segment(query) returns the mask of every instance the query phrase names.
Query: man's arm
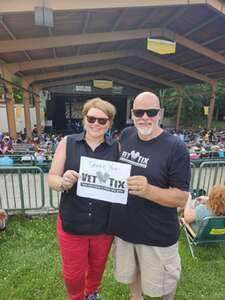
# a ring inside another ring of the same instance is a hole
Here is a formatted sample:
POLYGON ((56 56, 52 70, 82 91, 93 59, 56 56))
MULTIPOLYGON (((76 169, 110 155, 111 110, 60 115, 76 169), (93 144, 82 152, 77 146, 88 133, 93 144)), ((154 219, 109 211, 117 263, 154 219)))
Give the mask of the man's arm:
POLYGON ((131 176, 128 180, 128 189, 130 194, 138 196, 145 199, 159 204, 163 206, 172 207, 184 207, 189 195, 189 192, 183 191, 177 188, 162 188, 149 184, 146 177, 144 176, 131 176))

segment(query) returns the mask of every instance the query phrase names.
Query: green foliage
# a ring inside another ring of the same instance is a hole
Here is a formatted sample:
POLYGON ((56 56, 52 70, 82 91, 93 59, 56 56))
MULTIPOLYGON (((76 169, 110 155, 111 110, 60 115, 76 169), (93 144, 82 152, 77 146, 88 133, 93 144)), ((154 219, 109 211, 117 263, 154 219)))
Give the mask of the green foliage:
MULTIPOLYGON (((63 284, 63 280, 61 270, 61 262, 57 245, 55 230, 55 216, 50 216, 46 218, 29 219, 22 217, 14 217, 9 220, 6 231, 0 233, 0 259, 1 263, 0 282, 0 300, 67 300, 66 293, 63 284)), ((225 244, 205 246, 198 246, 196 252, 198 259, 194 260, 190 254, 186 240, 182 232, 180 240, 180 252, 182 260, 182 267, 183 271, 180 283, 179 282, 176 298, 178 300, 207 300, 219 300, 224 299, 225 292, 224 277, 225 251, 225 244)), ((113 261, 110 255, 101 290, 102 300, 125 300, 129 299, 129 294, 127 286, 117 283, 113 276, 113 261)), ((153 299, 154 298, 144 297, 145 300, 153 299)))
MULTIPOLYGON (((185 128, 186 127, 191 127, 206 126, 207 122, 207 116, 204 115, 204 106, 209 106, 210 102, 211 94, 211 86, 208 84, 199 84, 195 85, 187 86, 184 89, 183 101, 182 105, 181 118, 181 126, 185 128)), ((162 90, 159 92, 159 96, 165 109, 165 117, 174 118, 176 117, 177 106, 177 102, 179 98, 178 90, 172 89, 168 89, 166 90, 162 90)), ((225 81, 218 81, 218 85, 216 98, 214 114, 214 119, 216 122, 219 118, 221 121, 225 113, 225 81)))
POLYGON ((177 106, 177 97, 178 99, 177 91, 174 89, 164 89, 159 91, 159 97, 161 105, 161 107, 163 107, 165 111, 164 112, 165 117, 170 118, 175 118, 176 114, 177 106))
POLYGON ((3 91, 3 81, 1 79, 2 77, 0 73, 0 99, 2 97, 3 91))
POLYGON ((21 78, 17 76, 13 76, 12 81, 12 82, 16 84, 18 86, 13 86, 13 95, 15 102, 15 103, 20 104, 23 102, 23 91, 21 87, 22 87, 22 80, 21 78))

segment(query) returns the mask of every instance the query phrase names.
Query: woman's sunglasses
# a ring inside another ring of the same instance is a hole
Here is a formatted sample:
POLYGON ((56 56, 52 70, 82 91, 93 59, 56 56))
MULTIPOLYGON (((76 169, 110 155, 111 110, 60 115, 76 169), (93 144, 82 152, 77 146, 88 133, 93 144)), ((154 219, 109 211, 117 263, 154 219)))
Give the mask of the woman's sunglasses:
POLYGON ((139 118, 143 117, 145 113, 146 113, 148 117, 155 117, 158 113, 161 110, 159 109, 151 108, 153 109, 133 109, 132 111, 135 117, 139 118))
POLYGON ((99 118, 92 116, 90 116, 86 115, 86 116, 88 123, 94 124, 97 120, 98 124, 102 125, 106 125, 106 124, 109 119, 107 118, 99 118))

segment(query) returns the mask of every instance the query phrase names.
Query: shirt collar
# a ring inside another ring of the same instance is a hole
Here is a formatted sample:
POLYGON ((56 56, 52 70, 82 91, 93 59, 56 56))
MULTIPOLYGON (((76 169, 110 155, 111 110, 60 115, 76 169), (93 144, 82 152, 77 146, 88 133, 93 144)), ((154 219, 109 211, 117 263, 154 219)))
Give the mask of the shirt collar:
MULTIPOLYGON (((85 141, 85 131, 82 132, 78 134, 75 134, 75 140, 78 141, 85 141)), ((104 141, 107 145, 111 146, 109 145, 112 145, 112 139, 106 136, 104 137, 104 141)))

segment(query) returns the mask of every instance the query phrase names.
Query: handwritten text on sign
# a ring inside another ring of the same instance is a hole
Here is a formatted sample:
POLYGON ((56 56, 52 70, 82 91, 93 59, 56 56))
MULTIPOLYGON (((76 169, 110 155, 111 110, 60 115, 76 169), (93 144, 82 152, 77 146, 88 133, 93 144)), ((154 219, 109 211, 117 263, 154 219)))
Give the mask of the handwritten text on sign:
POLYGON ((84 197, 116 203, 126 204, 127 202, 128 191, 127 186, 127 180, 130 175, 131 166, 127 164, 103 160, 95 159, 90 158, 82 156, 81 159, 79 172, 80 176, 77 186, 77 195, 84 197))

